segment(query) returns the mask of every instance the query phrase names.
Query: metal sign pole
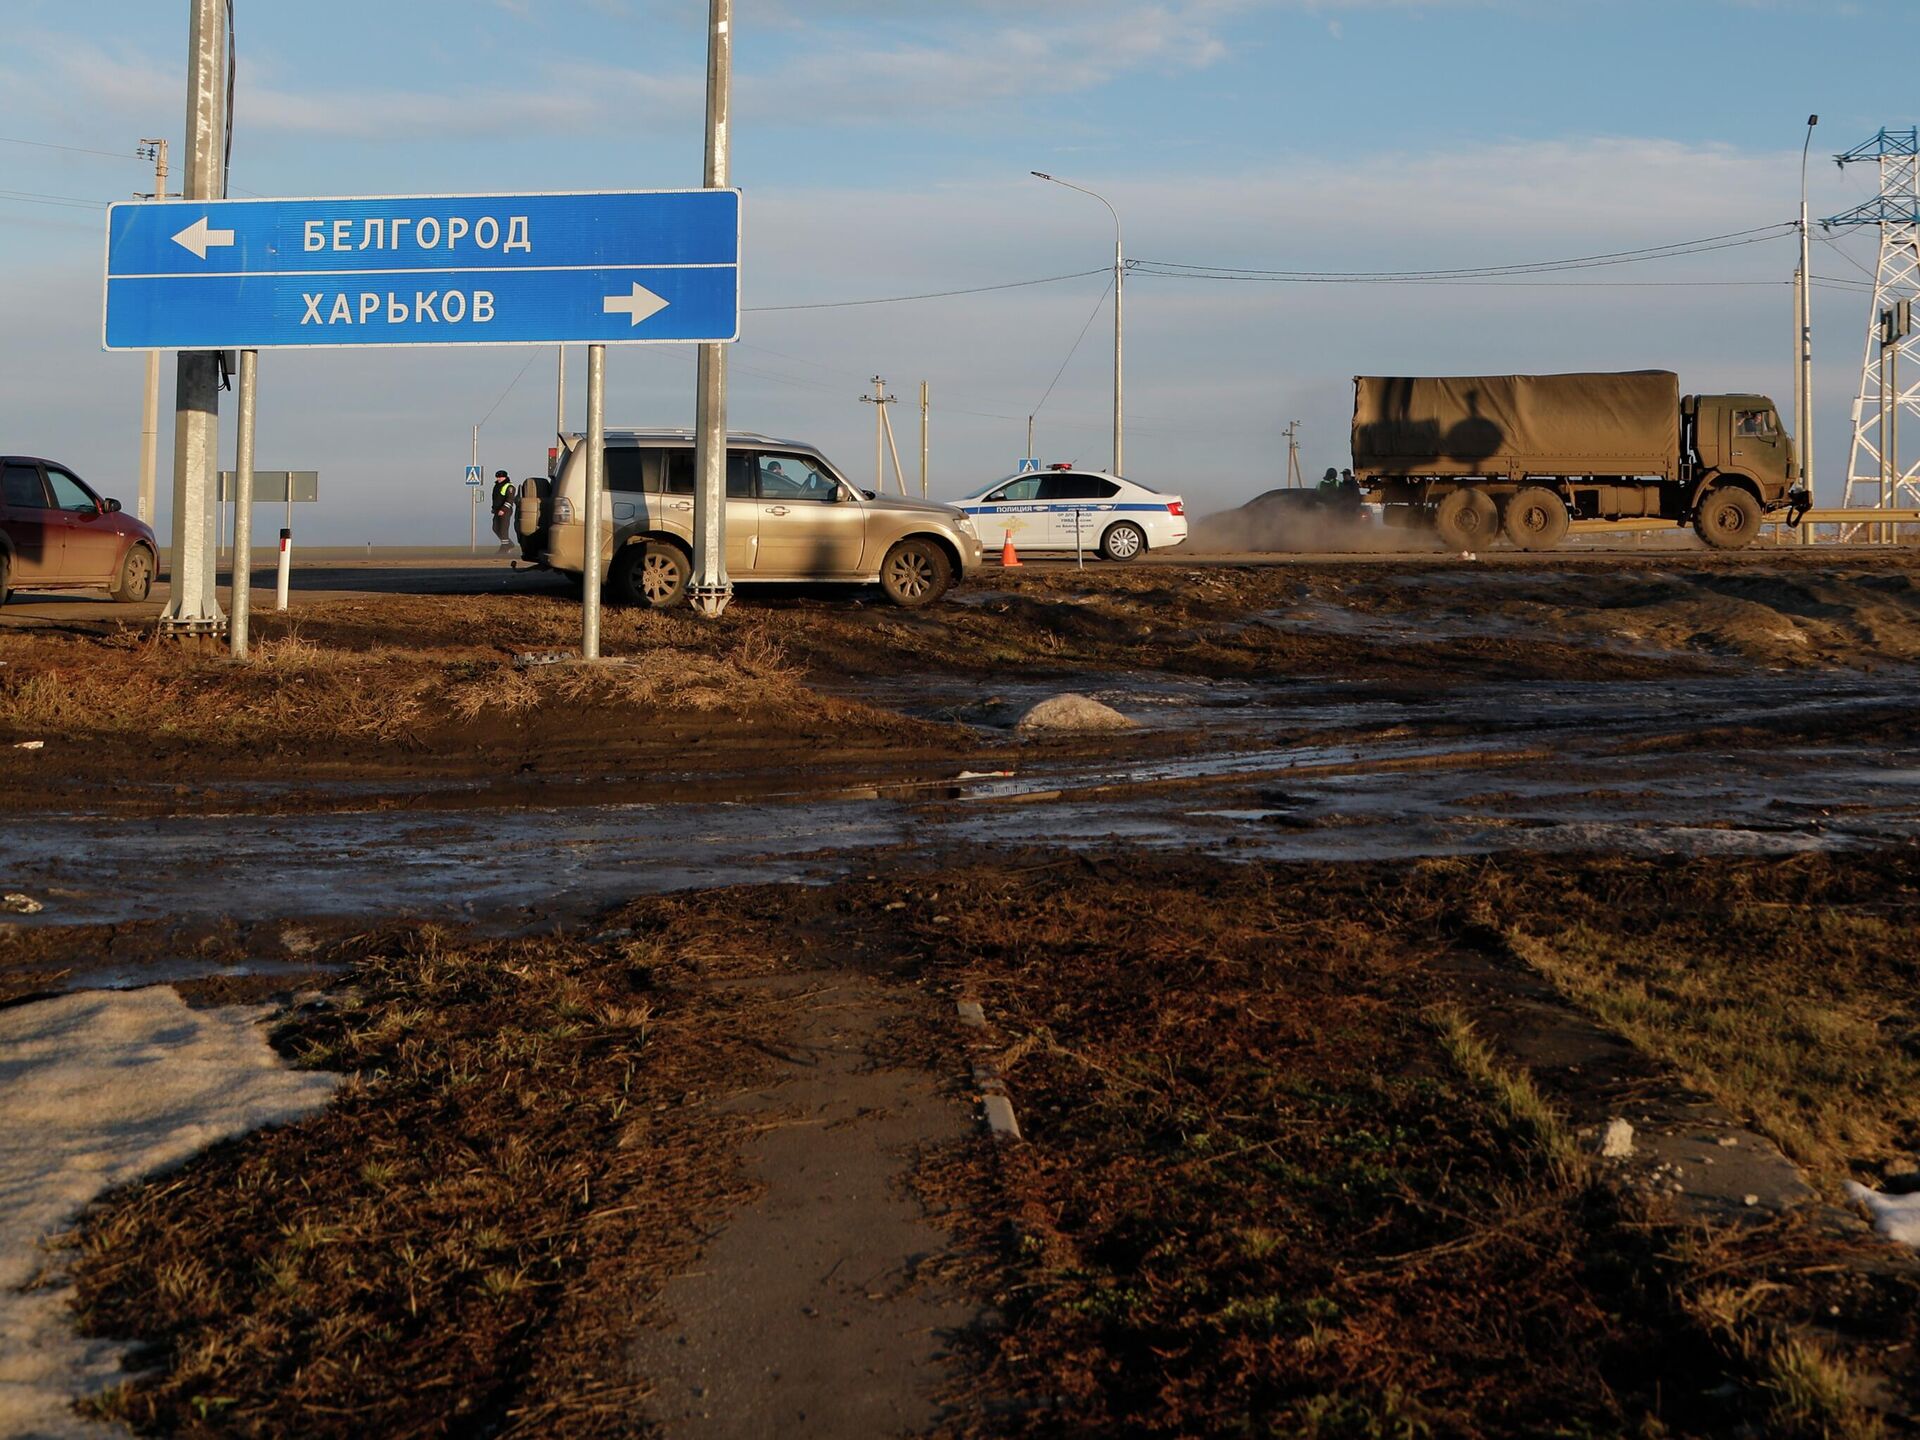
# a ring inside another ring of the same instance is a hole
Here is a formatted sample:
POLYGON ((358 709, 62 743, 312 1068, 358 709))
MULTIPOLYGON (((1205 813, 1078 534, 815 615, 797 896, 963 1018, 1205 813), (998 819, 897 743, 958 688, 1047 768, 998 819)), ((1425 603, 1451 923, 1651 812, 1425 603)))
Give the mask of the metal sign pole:
POLYGON ((604 486, 604 378, 605 346, 596 344, 588 346, 587 401, 587 456, 584 507, 582 656, 589 661, 600 659, 600 613, 603 566, 601 559, 602 537, 601 511, 604 486))
MULTIPOLYGON (((698 351, 696 410, 696 486, 694 520, 694 577, 688 593, 696 612, 708 618, 719 618, 731 600, 732 586, 726 567, 725 516, 725 484, 727 464, 727 350, 724 344, 702 343, 698 351)), ((731 0, 710 0, 705 182, 707 188, 726 188, 730 169, 731 0)))
MULTIPOLYGON (((245 349, 239 354, 237 440, 232 571, 232 610, 230 628, 230 651, 234 660, 246 661, 249 653, 250 590, 251 584, 251 526, 254 482, 257 352, 245 349)), ((289 474, 287 491, 291 496, 291 478, 289 474)))

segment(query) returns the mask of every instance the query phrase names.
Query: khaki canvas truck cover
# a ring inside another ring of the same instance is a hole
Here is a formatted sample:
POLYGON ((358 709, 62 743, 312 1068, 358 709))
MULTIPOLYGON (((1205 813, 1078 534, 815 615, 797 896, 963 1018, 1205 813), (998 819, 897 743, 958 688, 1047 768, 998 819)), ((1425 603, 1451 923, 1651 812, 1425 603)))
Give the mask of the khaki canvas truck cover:
POLYGON ((1354 469, 1362 477, 1520 474, 1565 475, 1678 475, 1680 442, 1679 384, 1672 371, 1438 378, 1357 377, 1352 442, 1354 469))

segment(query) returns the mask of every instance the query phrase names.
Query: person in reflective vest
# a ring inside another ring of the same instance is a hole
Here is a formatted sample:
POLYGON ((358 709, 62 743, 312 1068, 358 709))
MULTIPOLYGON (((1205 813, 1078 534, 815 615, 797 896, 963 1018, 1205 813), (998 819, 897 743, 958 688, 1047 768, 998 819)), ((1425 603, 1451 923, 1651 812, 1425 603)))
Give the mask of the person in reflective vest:
POLYGON ((493 483, 491 512, 493 527, 499 543, 499 550, 504 553, 512 549, 512 520, 516 502, 516 489, 508 473, 504 470, 496 470, 493 483))

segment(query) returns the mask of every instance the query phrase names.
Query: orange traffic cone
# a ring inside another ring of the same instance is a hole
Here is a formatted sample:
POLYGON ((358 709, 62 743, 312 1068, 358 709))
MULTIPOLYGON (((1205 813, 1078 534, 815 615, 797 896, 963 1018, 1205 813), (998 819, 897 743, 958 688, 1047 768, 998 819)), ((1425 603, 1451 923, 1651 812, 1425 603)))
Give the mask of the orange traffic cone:
POLYGON ((1013 568, 1022 566, 1023 562, 1019 559, 1013 542, 1011 530, 1006 530, 1001 559, 1003 568, 1013 568))

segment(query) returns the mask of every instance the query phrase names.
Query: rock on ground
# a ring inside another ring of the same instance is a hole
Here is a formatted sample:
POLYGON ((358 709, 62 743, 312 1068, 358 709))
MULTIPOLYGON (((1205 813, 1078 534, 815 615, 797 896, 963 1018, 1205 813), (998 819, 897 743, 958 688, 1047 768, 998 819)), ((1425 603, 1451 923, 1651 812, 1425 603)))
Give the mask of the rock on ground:
POLYGON ((1137 723, 1109 706, 1081 694, 1069 693, 1052 697, 1037 704, 1018 721, 1016 729, 1024 733, 1096 733, 1137 729, 1137 723))

